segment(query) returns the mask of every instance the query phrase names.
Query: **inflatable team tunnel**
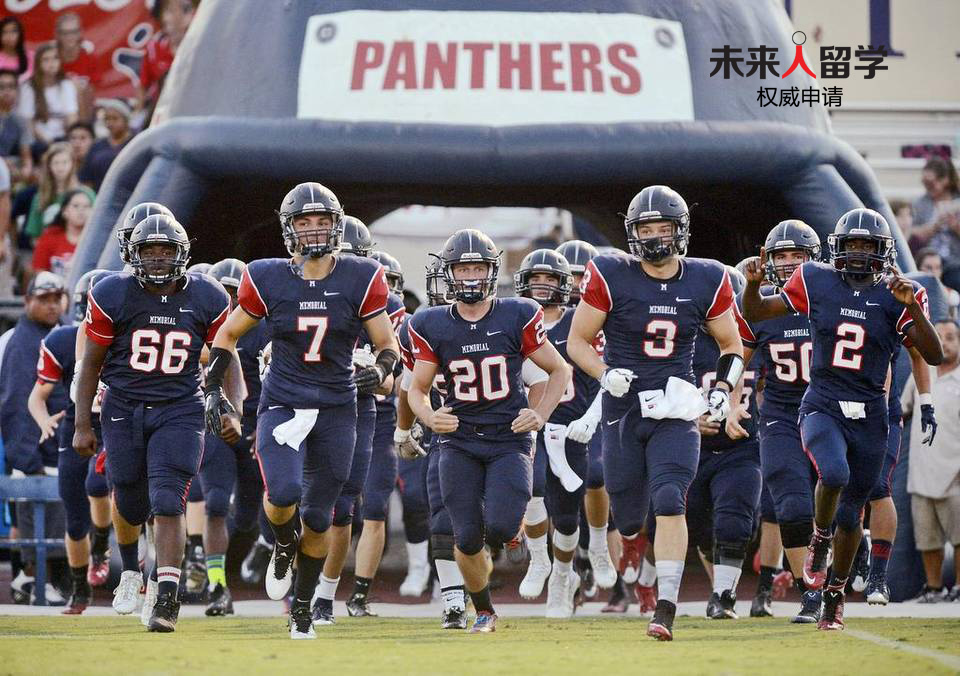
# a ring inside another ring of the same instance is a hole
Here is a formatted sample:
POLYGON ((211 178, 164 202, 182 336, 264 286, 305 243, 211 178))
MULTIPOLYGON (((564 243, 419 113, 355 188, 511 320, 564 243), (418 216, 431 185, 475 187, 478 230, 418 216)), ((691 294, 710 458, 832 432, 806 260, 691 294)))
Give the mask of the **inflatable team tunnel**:
POLYGON ((693 206, 691 254, 721 258, 731 264, 753 251, 771 225, 787 217, 803 218, 825 236, 844 210, 866 205, 893 219, 871 170, 855 151, 832 135, 823 106, 760 107, 758 87, 820 87, 799 67, 787 77, 711 77, 713 48, 778 47, 781 74, 795 57, 791 22, 777 0, 604 0, 599 2, 491 0, 484 2, 378 0, 204 0, 169 76, 153 127, 130 143, 110 170, 78 254, 75 276, 95 265, 119 268, 112 232, 125 209, 144 199, 167 203, 195 238, 194 259, 253 258, 284 253, 274 210, 289 187, 303 180, 317 180, 336 191, 348 212, 369 222, 403 205, 563 207, 592 224, 616 244, 624 244, 620 213, 643 185, 665 183, 677 188, 693 206))

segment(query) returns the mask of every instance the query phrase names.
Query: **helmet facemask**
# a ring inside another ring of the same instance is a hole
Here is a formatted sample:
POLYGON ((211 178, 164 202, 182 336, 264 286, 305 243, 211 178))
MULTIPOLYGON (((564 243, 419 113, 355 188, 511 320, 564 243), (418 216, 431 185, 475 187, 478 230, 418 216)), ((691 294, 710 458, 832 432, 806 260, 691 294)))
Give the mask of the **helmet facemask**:
POLYGON ((484 260, 477 254, 477 260, 470 260, 467 253, 460 260, 449 262, 444 266, 444 276, 447 286, 447 293, 452 295, 458 301, 468 304, 480 303, 496 293, 499 267, 499 261, 495 262, 484 260), (481 264, 487 266, 487 274, 483 277, 472 279, 457 279, 454 272, 456 265, 481 264))
POLYGON ((873 277, 875 281, 894 266, 896 252, 893 238, 872 234, 846 233, 848 234, 831 234, 828 238, 831 260, 835 268, 841 271, 847 276, 860 279, 873 277), (852 251, 848 248, 851 242, 857 240, 875 242, 874 251, 852 251))
POLYGON ((323 210, 314 211, 309 209, 312 205, 306 204, 303 210, 293 214, 280 214, 284 243, 290 256, 301 256, 305 258, 318 259, 324 256, 338 251, 342 237, 343 228, 339 213, 323 210), (312 215, 327 216, 331 219, 331 226, 310 224, 311 227, 297 227, 294 222, 300 217, 308 217, 312 215))
POLYGON ((152 241, 148 239, 134 243, 130 245, 130 264, 136 278, 142 282, 158 286, 162 286, 184 277, 189 260, 190 243, 183 243, 166 240, 158 241, 152 241))
POLYGON ((791 242, 789 246, 778 247, 766 252, 766 262, 764 270, 766 280, 773 285, 781 288, 786 284, 797 268, 801 266, 803 262, 794 262, 777 264, 775 260, 777 254, 791 252, 801 252, 805 254, 804 262, 815 261, 819 252, 819 247, 815 250, 808 247, 798 247, 791 242))
POLYGON ((680 219, 664 219, 658 212, 658 216, 647 219, 638 219, 625 224, 629 249, 633 255, 651 263, 657 263, 671 256, 677 255, 682 256, 686 254, 689 235, 689 218, 685 215, 680 219), (645 224, 668 222, 672 224, 672 233, 668 235, 659 235, 641 237, 639 230, 645 224))
POLYGON ((564 274, 552 269, 540 270, 535 268, 517 272, 515 280, 516 295, 532 299, 542 306, 565 305, 569 303, 572 290, 572 275, 564 274), (543 274, 551 276, 553 283, 545 283, 541 281, 532 281, 533 276, 543 274))

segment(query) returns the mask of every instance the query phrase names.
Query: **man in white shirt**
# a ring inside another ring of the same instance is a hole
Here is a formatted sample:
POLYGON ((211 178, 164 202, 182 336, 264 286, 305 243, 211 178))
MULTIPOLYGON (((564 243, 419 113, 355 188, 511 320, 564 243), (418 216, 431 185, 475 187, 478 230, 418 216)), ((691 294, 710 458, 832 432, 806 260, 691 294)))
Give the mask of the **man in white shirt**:
MULTIPOLYGON (((950 591, 944 589, 941 574, 944 556, 944 544, 948 541, 960 552, 960 367, 960 331, 955 320, 942 320, 935 324, 944 352, 943 362, 937 367, 930 397, 937 411, 940 428, 930 448, 921 445, 920 416, 913 416, 910 449, 919 449, 911 453, 908 470, 908 491, 911 495, 911 507, 916 548, 921 552, 927 581, 918 601, 926 603, 960 600, 960 556, 955 555, 957 582, 950 591)), ((924 403, 924 395, 918 395, 912 375, 904 389, 902 400, 904 413, 908 415, 914 407, 924 403)))

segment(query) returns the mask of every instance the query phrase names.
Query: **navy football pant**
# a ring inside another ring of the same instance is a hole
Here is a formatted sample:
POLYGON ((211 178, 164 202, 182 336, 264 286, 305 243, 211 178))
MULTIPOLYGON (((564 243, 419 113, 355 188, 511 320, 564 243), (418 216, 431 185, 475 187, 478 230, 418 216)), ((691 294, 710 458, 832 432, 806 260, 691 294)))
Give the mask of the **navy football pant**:
MULTIPOLYGON (((537 457, 544 456, 545 492, 545 504, 547 512, 556 530, 566 535, 573 535, 579 527, 581 507, 586 489, 585 482, 573 493, 568 492, 550 468, 547 453, 542 435, 537 435, 537 457)), ((585 445, 571 440, 565 440, 565 453, 567 461, 573 471, 582 478, 586 475, 588 464, 587 449, 585 445)))
POLYGON ((533 474, 532 497, 545 497, 546 489, 546 480, 548 461, 546 454, 541 441, 542 435, 538 433, 537 438, 537 451, 533 460, 533 474))
POLYGON ((866 405, 866 419, 850 420, 843 417, 837 402, 827 400, 808 389, 801 407, 800 426, 804 447, 814 464, 821 483, 827 488, 843 488, 837 508, 836 523, 847 531, 856 529, 860 521, 861 511, 878 482, 883 464, 883 456, 887 452, 888 426, 886 402, 881 398, 866 405))
POLYGON ((617 528, 624 535, 634 535, 643 528, 650 505, 656 516, 684 515, 688 489, 694 478, 698 467, 700 436, 696 422, 672 419, 656 420, 642 418, 638 404, 628 402, 626 406, 605 392, 603 402, 603 454, 605 482, 617 528))
POLYGON ((745 547, 753 535, 756 514, 760 499, 761 479, 759 452, 756 441, 749 440, 720 452, 702 452, 697 474, 689 490, 687 504, 687 516, 692 541, 705 552, 709 552, 714 543, 734 544, 745 547))
POLYGON ((256 459, 251 452, 256 423, 256 418, 242 421, 242 437, 233 447, 218 436, 205 434, 204 453, 199 475, 205 502, 205 512, 209 517, 226 517, 229 513, 232 495, 234 500, 234 528, 240 531, 250 530, 256 524, 263 492, 262 480, 256 459))
POLYGON ((587 445, 588 453, 588 471, 585 480, 588 489, 600 488, 604 487, 603 467, 603 456, 602 433, 598 429, 587 445))
POLYGON ((760 418, 760 458, 765 492, 769 490, 775 518, 770 520, 780 524, 812 523, 814 507, 813 494, 817 478, 815 469, 804 451, 798 424, 794 421, 777 418, 760 418))
POLYGON ((411 459, 400 459, 398 467, 398 487, 401 499, 403 511, 403 521, 406 538, 409 543, 418 543, 427 540, 431 535, 430 524, 431 514, 427 491, 427 472, 430 461, 425 457, 411 459))
MULTIPOLYGON (((58 479, 59 494, 63 502, 67 533, 72 540, 79 540, 88 535, 91 525, 89 497, 106 497, 109 493, 109 487, 105 476, 96 472, 96 456, 88 458, 79 455, 72 447, 74 431, 73 418, 65 416, 59 428, 58 479)), ((100 438, 99 425, 94 424, 94 430, 100 438)))
POLYGON ((107 471, 113 486, 116 505, 121 516, 132 525, 144 524, 151 512, 159 516, 176 516, 184 513, 187 492, 191 481, 199 470, 202 454, 203 430, 203 404, 199 397, 191 397, 173 403, 151 404, 127 399, 108 389, 102 405, 101 420, 103 442, 107 452, 107 471))
POLYGON ((886 498, 892 496, 892 479, 899 457, 903 429, 901 418, 890 418, 886 452, 883 459, 883 464, 878 482, 869 496, 869 501, 886 498))
POLYGON ((268 501, 278 507, 289 507, 299 503, 301 517, 305 525, 315 532, 325 532, 331 525, 334 506, 350 473, 357 431, 357 410, 355 400, 344 404, 321 408, 316 424, 297 450, 286 444, 281 445, 272 437, 275 427, 293 418, 293 409, 285 406, 269 407, 260 411, 257 432, 257 455, 268 501))
POLYGON ((442 493, 440 473, 440 453, 438 444, 434 442, 431 447, 427 460, 426 484, 430 514, 430 520, 429 524, 431 536, 447 536, 452 537, 454 533, 450 515, 445 505, 442 493))
POLYGON ((521 442, 490 442, 472 441, 469 445, 458 439, 450 439, 440 444, 439 472, 443 503, 450 515, 457 547, 465 554, 472 555, 480 551, 485 541, 492 546, 498 546, 512 539, 518 534, 527 504, 532 496, 532 456, 521 442))
POLYGON ((367 477, 371 461, 373 441, 376 428, 376 410, 374 398, 361 396, 357 401, 356 433, 354 450, 349 475, 336 501, 332 524, 339 527, 350 525, 359 506, 360 499, 367 477))
POLYGON ((372 454, 367 477, 363 489, 363 518, 372 521, 385 521, 390 496, 396 484, 398 475, 398 457, 394 449, 393 438, 396 420, 396 410, 392 407, 378 406, 376 412, 376 426, 372 444, 372 454))

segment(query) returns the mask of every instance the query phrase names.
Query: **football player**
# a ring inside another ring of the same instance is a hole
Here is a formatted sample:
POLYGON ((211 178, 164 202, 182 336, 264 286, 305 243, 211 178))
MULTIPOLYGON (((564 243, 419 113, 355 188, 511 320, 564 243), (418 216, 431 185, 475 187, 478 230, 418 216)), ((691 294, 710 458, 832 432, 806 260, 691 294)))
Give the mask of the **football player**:
POLYGON ((829 240, 830 264, 805 262, 792 273, 781 294, 762 296, 759 291, 767 259, 765 250, 747 265, 748 284, 743 296, 743 314, 748 321, 759 321, 796 313, 809 316, 812 347, 810 382, 800 407, 800 427, 804 447, 820 477, 815 492, 814 530, 803 565, 804 584, 812 590, 821 589, 827 581, 827 557, 833 543, 832 575, 823 597, 823 608, 818 627, 823 630, 843 629, 844 589, 861 536, 860 513, 878 481, 888 443, 888 416, 885 387, 890 360, 901 340, 915 346, 928 363, 936 365, 942 360, 942 349, 936 332, 927 317, 925 289, 903 277, 894 267, 895 245, 885 218, 874 210, 858 208, 843 214, 829 240))
POLYGON ((534 301, 522 298, 495 299, 500 253, 491 239, 477 230, 460 230, 448 239, 442 251, 445 281, 457 300, 453 306, 429 308, 415 315, 408 327, 416 360, 407 400, 414 414, 438 435, 440 480, 443 502, 451 517, 456 542, 455 555, 478 615, 471 632, 484 633, 495 631, 496 615, 490 598, 488 558, 484 550, 484 540, 496 547, 516 537, 528 502, 531 496, 532 442, 529 432, 540 429, 553 411, 564 392, 572 370, 546 338, 542 310, 534 301), (549 375, 545 393, 535 408, 530 408, 525 396, 521 371, 523 358, 530 358, 549 375), (430 406, 429 390, 438 371, 442 371, 448 388, 443 407, 435 410, 430 406))
POLYGON ((243 275, 238 295, 238 304, 216 337, 207 372, 206 407, 208 427, 219 434, 222 377, 237 341, 263 319, 270 328, 272 351, 269 372, 263 382, 258 418, 256 448, 265 485, 263 506, 275 537, 274 551, 264 580, 269 598, 282 600, 291 588, 294 559, 298 570, 290 612, 290 636, 294 639, 316 638, 310 606, 327 552, 327 536, 336 503, 350 474, 357 434, 357 393, 371 394, 382 385, 399 358, 392 327, 387 316, 388 289, 382 265, 366 257, 338 255, 343 231, 343 210, 334 192, 315 182, 298 184, 284 198, 279 211, 283 238, 291 258, 250 261, 243 275), (374 364, 353 371, 353 350, 364 329, 375 347, 374 364), (303 536, 298 536, 295 519, 298 503, 303 536))
MULTIPOLYGON (((134 611, 141 583, 137 542, 141 526, 152 512, 155 518, 158 574, 157 598, 149 624, 150 631, 173 632, 180 609, 177 594, 184 549, 184 504, 189 485, 199 469, 202 452, 203 406, 200 394, 200 354, 204 344, 210 342, 229 313, 229 296, 216 281, 203 275, 186 275, 191 242, 184 228, 170 215, 152 215, 136 226, 129 240, 131 273, 121 273, 105 278, 90 290, 85 328, 88 337, 78 378, 74 448, 82 455, 93 456, 97 443, 91 422, 91 408, 99 376, 108 386, 101 409, 101 427, 115 503, 114 524, 124 568, 114 600, 114 609, 122 615, 134 611)), ((231 393, 237 401, 242 390, 242 380, 231 378, 231 393)))
POLYGON ((723 421, 729 409, 730 393, 743 373, 742 346, 732 311, 733 293, 726 267, 712 260, 685 257, 689 236, 689 215, 686 203, 677 192, 665 186, 649 186, 637 194, 629 205, 624 224, 631 255, 605 254, 590 260, 582 283, 581 297, 570 332, 568 354, 579 367, 601 382, 604 393, 602 422, 604 474, 618 530, 626 541, 638 538, 651 503, 656 517, 655 556, 660 595, 647 635, 660 640, 670 640, 687 545, 684 498, 697 470, 700 440, 696 419, 708 409, 714 421, 723 421), (692 367, 695 338, 703 327, 717 342, 720 354, 716 364, 716 384, 708 391, 706 403, 697 393, 692 367), (601 328, 606 338, 605 357, 601 360, 592 344, 601 328))

